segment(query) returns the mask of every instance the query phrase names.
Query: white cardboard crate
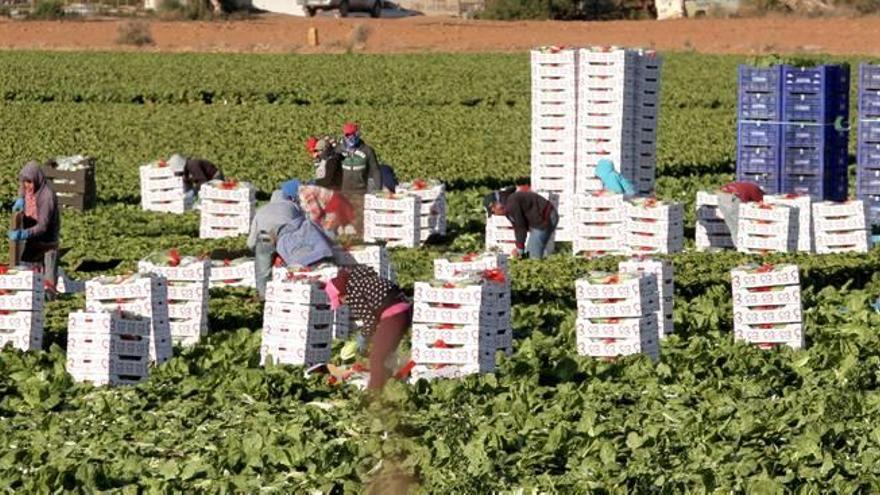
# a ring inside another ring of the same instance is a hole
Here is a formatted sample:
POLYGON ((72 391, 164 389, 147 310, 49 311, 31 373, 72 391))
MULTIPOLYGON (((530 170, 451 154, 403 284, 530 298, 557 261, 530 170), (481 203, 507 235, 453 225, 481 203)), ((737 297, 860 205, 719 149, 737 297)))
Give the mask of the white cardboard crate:
POLYGON ((414 310, 413 323, 442 323, 464 325, 494 326, 498 328, 505 328, 510 319, 510 312, 485 308, 470 306, 456 308, 442 307, 416 301, 413 306, 414 310))
POLYGON ((735 268, 731 272, 732 287, 734 291, 743 289, 798 285, 800 284, 799 271, 797 266, 792 264, 770 265, 761 266, 752 264, 735 268))
POLYGON ((253 259, 247 258, 232 260, 228 266, 225 261, 216 260, 211 262, 210 279, 210 287, 243 287, 256 288, 255 264, 253 259))
POLYGON ((332 325, 334 320, 333 312, 327 305, 326 309, 313 305, 292 304, 275 302, 267 302, 264 307, 264 322, 271 320, 280 325, 294 324, 301 325, 332 325))
POLYGON ((651 314, 644 317, 612 319, 577 319, 575 324, 576 338, 578 342, 589 339, 608 339, 639 340, 645 337, 659 338, 657 314, 651 314))
POLYGON ((0 350, 8 344, 23 351, 36 350, 41 350, 43 341, 44 318, 42 312, 22 311, 14 311, 0 316, 0 350))
POLYGON ((282 280, 272 280, 267 283, 266 292, 266 302, 277 302, 291 304, 316 305, 329 305, 329 299, 324 290, 322 284, 306 281, 282 280))
POLYGON ((577 317, 585 319, 610 318, 635 318, 644 316, 659 311, 659 305, 656 294, 653 299, 632 299, 619 302, 604 303, 589 301, 578 301, 577 317))
POLYGON ((409 381, 413 383, 421 379, 429 381, 439 379, 459 379, 470 375, 488 373, 494 372, 495 367, 493 362, 488 362, 484 361, 477 364, 436 366, 428 365, 417 365, 412 369, 409 381))
MULTIPOLYGON (((500 328, 493 325, 486 326, 476 325, 458 325, 435 323, 418 323, 413 325, 411 341, 415 343, 428 344, 434 343, 440 340, 450 345, 475 345, 479 346, 494 345, 500 328)), ((509 333, 509 329, 500 329, 500 331, 509 333)))
POLYGON ((411 358, 416 364, 464 364, 479 365, 480 362, 494 362, 495 343, 493 342, 482 345, 466 345, 449 348, 434 347, 430 344, 424 343, 414 343, 412 347, 411 358))
POLYGON ((273 364, 280 365, 286 364, 307 367, 328 362, 332 354, 332 350, 329 346, 321 347, 318 345, 310 348, 294 347, 288 347, 282 344, 273 346, 268 344, 261 346, 261 366, 266 366, 271 358, 273 364))
POLYGON ((288 347, 306 347, 315 344, 331 344, 333 340, 333 326, 329 324, 317 325, 319 324, 305 324, 284 320, 277 320, 270 318, 266 318, 264 322, 263 331, 262 335, 264 344, 269 344, 275 342, 286 345, 288 347))
POLYGON ((810 252, 813 250, 812 243, 813 234, 812 223, 812 198, 809 196, 785 195, 764 195, 764 202, 771 204, 776 204, 789 206, 797 211, 798 219, 798 243, 797 250, 801 252, 810 252))
POLYGON ((579 354, 583 356, 610 358, 644 353, 654 360, 659 359, 659 345, 656 341, 646 340, 625 340, 603 339, 589 339, 577 342, 577 349, 579 354))
POLYGON ((231 201, 247 203, 252 205, 255 203, 256 189, 250 182, 232 182, 213 180, 201 186, 199 196, 202 201, 231 201), (234 186, 227 188, 227 184, 234 184, 234 186))
POLYGON ((496 252, 485 252, 478 255, 467 255, 459 260, 450 260, 442 258, 438 258, 434 260, 434 277, 441 280, 455 280, 464 278, 489 270, 497 269, 507 274, 508 270, 508 258, 507 254, 496 252))
POLYGON ((207 260, 200 260, 193 258, 183 258, 180 265, 174 266, 159 265, 146 260, 139 261, 138 266, 139 273, 154 273, 164 278, 168 281, 190 281, 195 282, 208 281, 210 277, 210 262, 207 260))
POLYGON ((509 282, 499 283, 484 280, 482 283, 469 285, 464 287, 449 287, 437 286, 424 282, 416 282, 414 286, 414 301, 422 303, 468 306, 475 306, 482 309, 493 310, 510 311, 511 301, 511 294, 509 282))

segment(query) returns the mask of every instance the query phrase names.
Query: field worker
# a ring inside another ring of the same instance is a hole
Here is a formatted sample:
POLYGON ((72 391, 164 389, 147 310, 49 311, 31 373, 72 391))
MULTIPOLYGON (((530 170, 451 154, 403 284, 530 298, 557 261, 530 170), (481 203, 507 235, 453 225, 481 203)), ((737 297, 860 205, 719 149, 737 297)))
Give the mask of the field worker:
POLYGON ((393 168, 389 165, 385 164, 381 164, 380 166, 382 181, 382 189, 387 191, 394 194, 399 183, 395 172, 393 168))
POLYGON ((57 276, 57 257, 60 239, 61 218, 56 194, 47 182, 39 163, 31 160, 21 170, 19 176, 20 183, 19 196, 13 204, 12 212, 23 212, 22 229, 8 231, 8 238, 13 241, 26 241, 22 255, 22 261, 42 265, 45 276, 45 283, 50 297, 54 295, 57 276))
POLYGON ((278 230, 284 225, 295 218, 304 216, 292 199, 298 192, 289 190, 285 192, 278 190, 274 191, 269 203, 258 208, 251 224, 247 245, 255 253, 255 266, 257 291, 261 300, 265 300, 266 285, 270 277, 273 263, 273 257, 276 252, 276 245, 278 230))
MULTIPOLYGON (((318 186, 302 185, 298 187, 298 204, 310 220, 323 228, 328 237, 334 239, 341 233, 346 232, 346 227, 352 225, 354 221, 354 210, 350 203, 340 192, 318 186)), ((289 182, 299 182, 294 180, 289 182)))
POLYGON ((631 182, 624 177, 615 170, 613 162, 609 159, 604 158, 599 160, 594 174, 601 180, 604 190, 618 194, 623 194, 627 196, 635 195, 636 191, 631 182))
POLYGON ((358 320, 363 323, 361 332, 370 345, 369 358, 369 378, 368 389, 375 390, 382 388, 390 375, 390 371, 387 367, 388 358, 395 352, 405 333, 412 323, 412 307, 399 287, 395 284, 381 277, 370 267, 362 265, 341 268, 335 278, 324 286, 334 310, 342 304, 349 304, 352 320, 358 320))
POLYGON ((541 259, 545 257, 548 243, 558 223, 559 218, 555 207, 548 200, 536 193, 530 191, 518 190, 512 187, 491 193, 484 197, 484 205, 489 215, 505 215, 513 225, 515 236, 515 247, 511 255, 518 256, 525 252, 530 259, 541 259))
POLYGON ((179 154, 174 154, 168 161, 168 165, 177 173, 182 175, 184 183, 184 190, 189 198, 197 196, 202 185, 212 180, 224 180, 224 176, 221 170, 210 161, 200 158, 186 158, 179 154))
POLYGON ((312 136, 307 139, 306 146, 307 150, 313 159, 314 171, 314 177, 312 184, 325 188, 336 190, 340 190, 342 183, 342 156, 337 149, 338 145, 334 139, 329 136, 318 137, 312 136))
POLYGON ((276 245, 276 251, 278 255, 284 262, 285 266, 309 267, 323 260, 333 258, 332 243, 325 234, 322 228, 302 215, 298 215, 281 226, 278 230, 276 245))
POLYGON ((750 182, 731 182, 722 187, 717 194, 719 209, 730 232, 734 245, 736 245, 738 229, 739 207, 741 203, 759 202, 763 201, 764 192, 758 185, 750 182))
POLYGON ((349 121, 343 127, 344 138, 339 149, 342 155, 342 180, 341 189, 343 193, 353 206, 355 211, 354 229, 359 237, 363 237, 363 220, 364 194, 378 191, 382 184, 382 176, 380 166, 374 150, 361 139, 358 125, 349 121))

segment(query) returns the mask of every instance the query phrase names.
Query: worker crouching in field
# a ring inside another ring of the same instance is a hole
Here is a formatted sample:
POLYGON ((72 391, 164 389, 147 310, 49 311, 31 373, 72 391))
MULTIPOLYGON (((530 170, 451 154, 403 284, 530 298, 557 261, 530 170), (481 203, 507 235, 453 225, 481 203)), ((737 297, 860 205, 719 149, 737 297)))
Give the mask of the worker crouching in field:
POLYGON ((390 375, 390 371, 387 367, 388 358, 395 352, 402 338, 412 323, 412 307, 402 291, 397 285, 381 277, 370 267, 362 265, 341 268, 335 278, 325 285, 325 289, 331 302, 331 308, 335 310, 343 303, 350 306, 352 320, 359 320, 363 323, 362 334, 368 341, 370 347, 369 356, 369 378, 368 389, 376 390, 382 388, 390 375))
POLYGON ((8 238, 13 241, 26 241, 21 261, 42 265, 45 276, 47 291, 50 297, 54 297, 57 274, 57 257, 60 240, 61 218, 56 194, 47 182, 39 163, 33 160, 24 166, 19 175, 20 183, 19 197, 14 203, 12 212, 23 212, 22 229, 8 231, 8 238))
POLYGON ((601 180, 604 190, 617 194, 622 194, 626 196, 630 196, 635 195, 636 191, 631 182, 615 170, 613 162, 608 159, 601 159, 597 164, 595 172, 596 177, 601 180))
POLYGON ((741 203, 759 202, 763 201, 764 192, 757 184, 746 182, 731 182, 722 187, 717 194, 719 209, 730 232, 732 241, 736 246, 738 230, 739 207, 741 203))
POLYGON ((251 225, 247 245, 255 254, 255 271, 257 291, 261 300, 265 300, 266 286, 271 274, 279 229, 295 218, 304 216, 301 211, 296 205, 289 193, 292 193, 295 198, 296 191, 283 192, 279 190, 273 192, 269 203, 262 206, 257 210, 251 225))
POLYGON ((529 191, 516 190, 512 187, 488 194, 484 199, 484 205, 489 215, 505 215, 513 225, 515 236, 515 247, 512 256, 518 256, 526 253, 530 259, 541 259, 545 257, 548 243, 558 223, 559 218, 555 207, 548 200, 536 193, 529 191))
POLYGON ((192 198, 197 196, 202 185, 212 180, 224 180, 224 176, 221 170, 210 161, 200 158, 185 158, 179 154, 174 154, 168 161, 168 165, 177 173, 182 175, 184 184, 184 189, 188 197, 192 198))

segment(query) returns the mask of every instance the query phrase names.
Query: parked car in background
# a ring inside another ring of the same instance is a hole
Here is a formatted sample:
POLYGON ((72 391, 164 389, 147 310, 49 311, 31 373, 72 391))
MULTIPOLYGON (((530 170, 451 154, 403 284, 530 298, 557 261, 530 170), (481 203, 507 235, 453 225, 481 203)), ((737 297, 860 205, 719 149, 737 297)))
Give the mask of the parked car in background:
POLYGON ((309 17, 313 16, 320 10, 338 10, 341 17, 347 17, 350 12, 368 12, 372 18, 377 18, 381 16, 384 5, 383 0, 297 0, 298 4, 304 7, 309 17))

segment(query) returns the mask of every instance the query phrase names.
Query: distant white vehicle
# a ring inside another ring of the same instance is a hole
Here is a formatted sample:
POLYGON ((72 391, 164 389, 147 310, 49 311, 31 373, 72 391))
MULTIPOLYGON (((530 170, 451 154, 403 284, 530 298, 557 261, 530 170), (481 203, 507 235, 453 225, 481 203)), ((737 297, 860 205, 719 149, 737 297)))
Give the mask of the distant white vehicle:
POLYGON ((339 17, 346 17, 352 12, 367 12, 372 17, 376 18, 381 17, 384 4, 384 0, 297 0, 297 4, 302 6, 305 10, 308 16, 314 16, 320 10, 339 10, 339 17))

